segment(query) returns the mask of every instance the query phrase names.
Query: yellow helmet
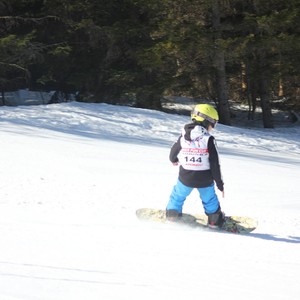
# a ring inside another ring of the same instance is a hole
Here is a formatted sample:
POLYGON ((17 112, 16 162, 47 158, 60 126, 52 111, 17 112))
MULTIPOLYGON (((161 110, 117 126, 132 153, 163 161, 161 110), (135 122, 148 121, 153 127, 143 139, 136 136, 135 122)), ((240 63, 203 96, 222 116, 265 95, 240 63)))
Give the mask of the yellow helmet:
POLYGON ((208 104, 197 104, 191 113, 191 117, 192 121, 197 122, 201 122, 208 123, 204 121, 208 121, 214 127, 218 121, 219 119, 218 113, 214 107, 208 104))

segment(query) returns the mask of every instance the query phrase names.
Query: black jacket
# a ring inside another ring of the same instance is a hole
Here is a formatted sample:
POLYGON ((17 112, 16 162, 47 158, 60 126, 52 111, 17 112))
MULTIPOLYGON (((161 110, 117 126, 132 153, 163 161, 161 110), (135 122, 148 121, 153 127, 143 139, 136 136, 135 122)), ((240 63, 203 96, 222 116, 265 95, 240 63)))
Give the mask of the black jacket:
MULTIPOLYGON (((208 150, 209 154, 210 170, 201 171, 197 171, 187 170, 180 166, 179 175, 179 180, 187 186, 195 188, 206 187, 210 185, 215 181, 217 186, 220 191, 223 191, 224 187, 223 186, 224 184, 222 178, 220 167, 218 154, 214 137, 210 135, 208 142, 208 150)), ((169 157, 171 162, 174 163, 178 162, 178 155, 181 149, 180 138, 181 140, 182 134, 178 139, 176 143, 171 148, 169 157)), ((192 123, 184 126, 185 132, 184 137, 186 140, 190 140, 190 132, 197 124, 192 123)))

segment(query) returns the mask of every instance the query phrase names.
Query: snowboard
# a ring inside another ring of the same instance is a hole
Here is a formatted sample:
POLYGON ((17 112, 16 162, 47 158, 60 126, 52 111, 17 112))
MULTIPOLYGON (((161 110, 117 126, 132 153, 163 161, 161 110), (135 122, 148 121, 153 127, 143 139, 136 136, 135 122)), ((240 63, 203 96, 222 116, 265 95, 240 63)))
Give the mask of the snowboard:
POLYGON ((236 216, 225 216, 225 221, 222 228, 210 228, 207 224, 208 219, 206 215, 202 214, 195 214, 195 215, 184 213, 182 215, 178 220, 174 221, 170 221, 166 219, 166 211, 164 210, 149 208, 141 208, 136 211, 136 215, 140 220, 158 222, 163 223, 184 225, 197 228, 201 228, 216 231, 222 231, 240 234, 247 234, 255 230, 258 224, 256 220, 252 218, 248 217, 236 216))

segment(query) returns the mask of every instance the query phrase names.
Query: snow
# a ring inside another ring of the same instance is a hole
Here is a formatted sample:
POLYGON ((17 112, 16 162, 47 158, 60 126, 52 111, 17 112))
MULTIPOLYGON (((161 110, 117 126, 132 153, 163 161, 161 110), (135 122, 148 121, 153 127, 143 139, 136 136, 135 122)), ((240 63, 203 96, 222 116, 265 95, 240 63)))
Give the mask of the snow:
MULTIPOLYGON (((218 125, 214 133, 218 143, 225 185, 225 199, 220 199, 223 210, 229 215, 246 215, 256 218, 259 223, 258 228, 249 235, 236 235, 175 226, 140 222, 135 216, 135 210, 142 207, 165 208, 172 188, 176 181, 178 169, 168 162, 169 148, 177 138, 183 125, 189 121, 189 117, 148 110, 102 104, 70 103, 37 106, 0 107, 1 168, 0 172, 0 300, 79 300, 114 299, 119 300, 146 299, 250 299, 295 300, 300 298, 300 192, 299 188, 300 168, 300 127, 269 129, 248 129, 218 125)), ((184 210, 191 213, 203 213, 202 205, 195 190, 187 200, 184 210)))

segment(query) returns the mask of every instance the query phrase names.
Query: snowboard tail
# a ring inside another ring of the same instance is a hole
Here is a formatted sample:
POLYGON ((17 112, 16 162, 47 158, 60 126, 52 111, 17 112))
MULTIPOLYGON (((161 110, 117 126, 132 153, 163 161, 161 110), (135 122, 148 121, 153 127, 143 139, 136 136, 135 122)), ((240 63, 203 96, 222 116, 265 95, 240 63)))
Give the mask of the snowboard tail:
POLYGON ((164 210, 148 208, 141 208, 136 211, 137 217, 141 220, 157 222, 164 223, 173 223, 185 225, 192 227, 197 227, 204 228, 216 231, 224 231, 234 233, 242 234, 246 234, 251 232, 256 229, 257 225, 257 221, 254 219, 249 217, 235 216, 225 216, 225 221, 222 227, 217 229, 208 227, 208 223, 207 216, 203 214, 195 214, 195 215, 184 213, 182 215, 179 219, 173 222, 166 220, 166 211, 164 210))

